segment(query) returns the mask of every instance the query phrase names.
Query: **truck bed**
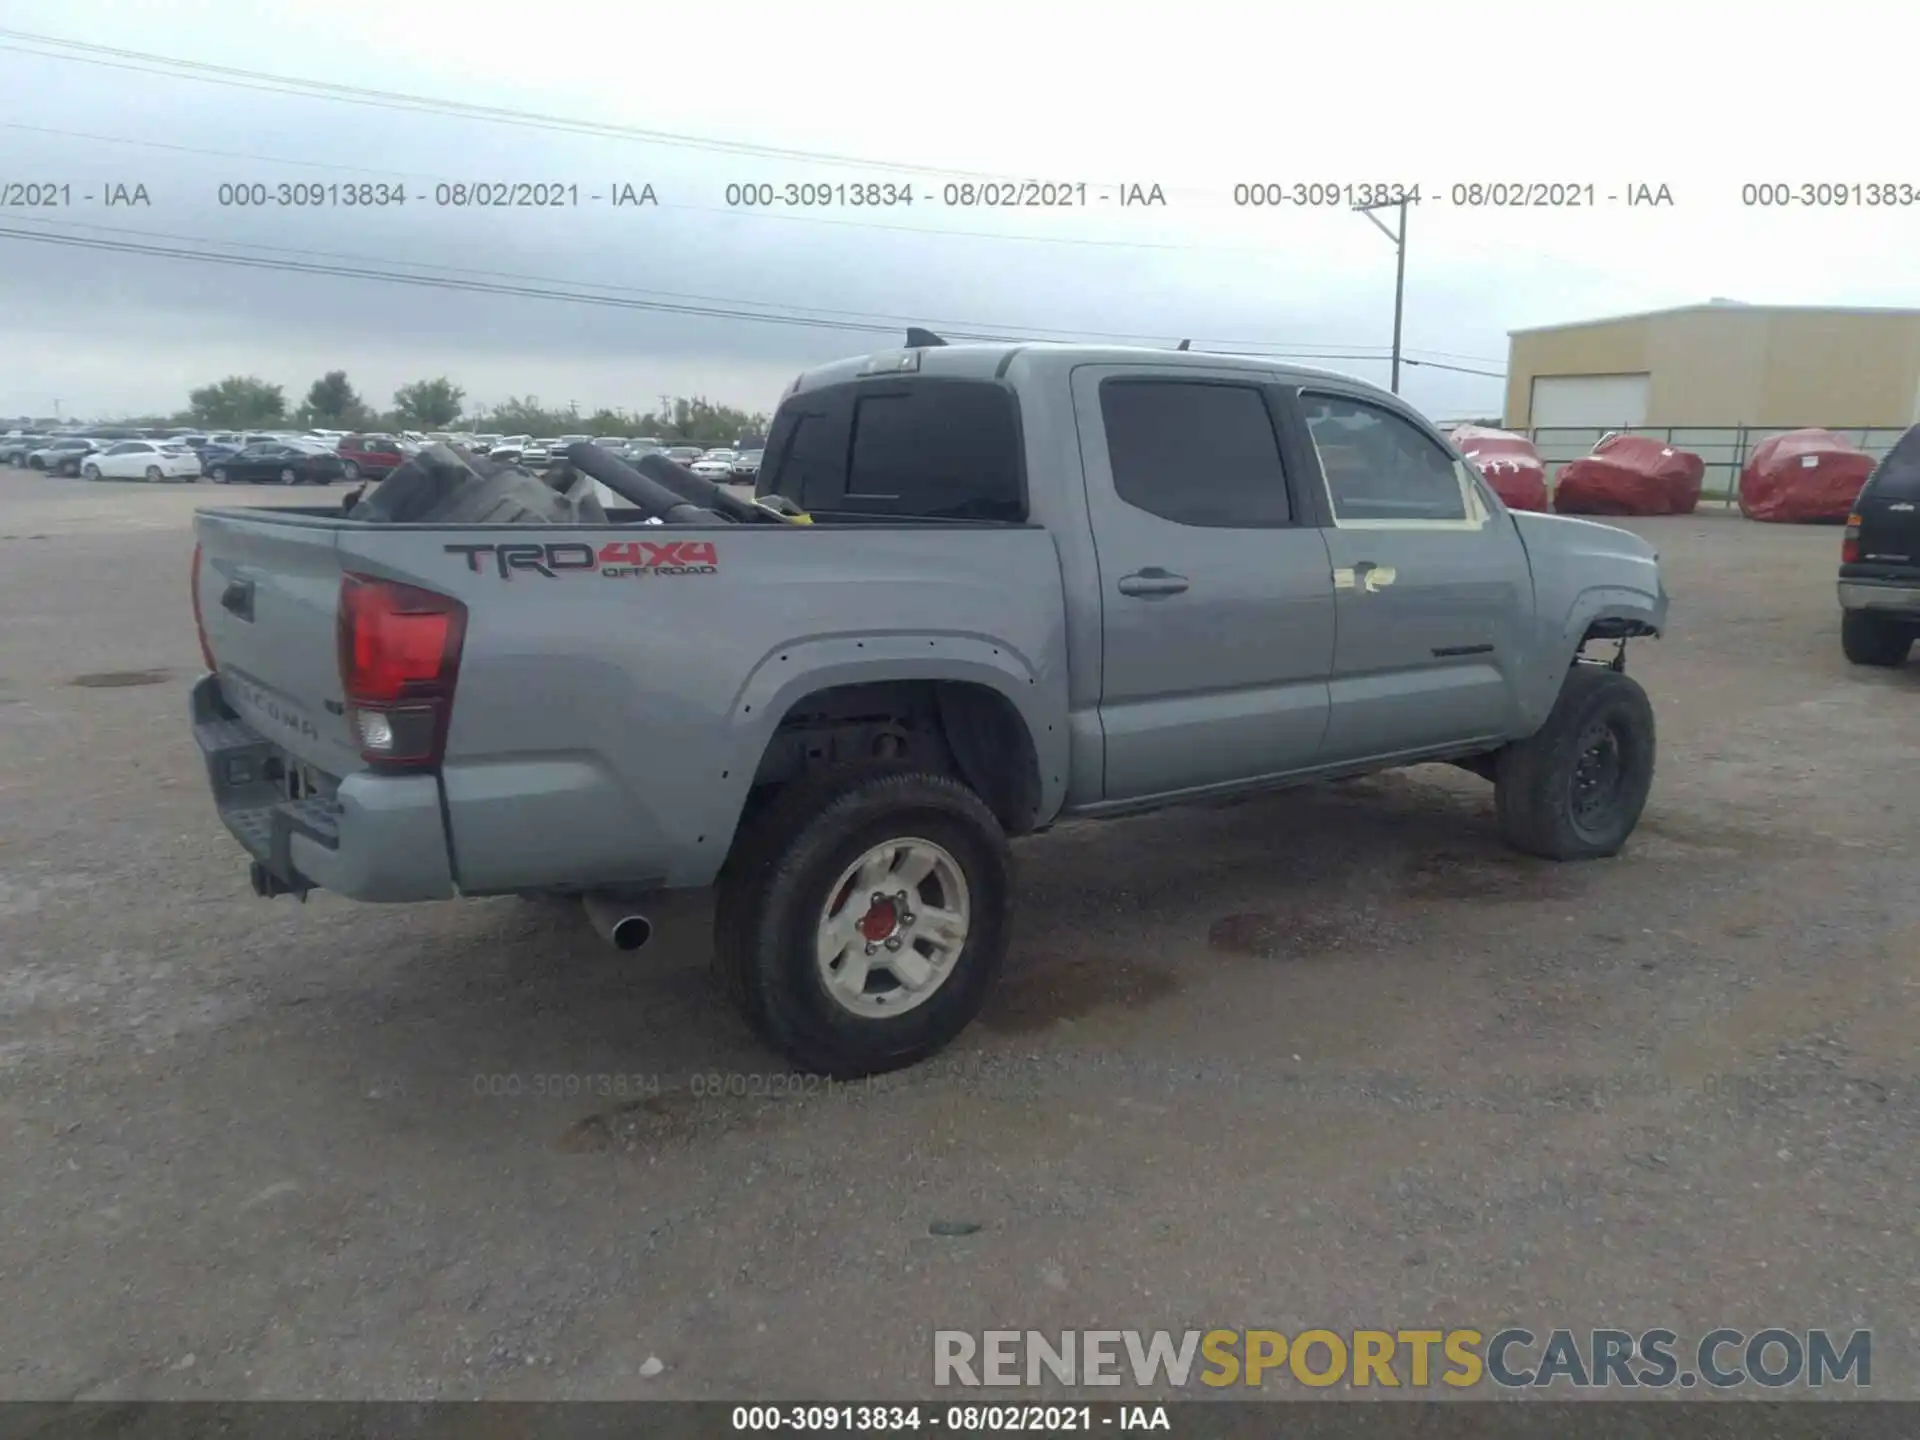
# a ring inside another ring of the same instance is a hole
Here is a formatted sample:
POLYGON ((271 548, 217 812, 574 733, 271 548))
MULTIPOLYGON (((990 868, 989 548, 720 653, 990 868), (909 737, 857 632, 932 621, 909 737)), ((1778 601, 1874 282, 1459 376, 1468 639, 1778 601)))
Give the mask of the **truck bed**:
MULTIPOLYGON (((417 586, 462 601, 469 615, 443 766, 416 797, 444 819, 446 860, 426 856, 420 886, 444 872, 446 893, 483 894, 550 886, 705 885, 717 870, 771 734, 794 702, 809 692, 876 674, 979 679, 1008 697, 1057 752, 1041 758, 1042 784, 1055 802, 1064 787, 1068 676, 1061 571, 1051 535, 1039 526, 927 522, 752 526, 517 526, 370 525, 316 509, 216 508, 198 514, 200 606, 226 715, 205 716, 260 737, 293 772, 308 771, 337 828, 351 837, 358 808, 396 789, 372 783, 347 722, 335 640, 341 577, 351 573, 417 586)), ((244 844, 263 836, 258 790, 235 798, 227 823, 244 844)), ((329 841, 309 822, 289 842, 322 885, 329 841)))

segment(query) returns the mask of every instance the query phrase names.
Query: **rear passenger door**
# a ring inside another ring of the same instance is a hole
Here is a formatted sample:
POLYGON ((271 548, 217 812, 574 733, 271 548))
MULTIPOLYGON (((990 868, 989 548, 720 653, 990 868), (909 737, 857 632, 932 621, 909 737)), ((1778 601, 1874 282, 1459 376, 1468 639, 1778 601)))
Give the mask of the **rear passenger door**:
POLYGON ((1330 711, 1327 682, 1334 651, 1334 607, 1327 547, 1282 456, 1277 391, 1254 372, 1183 367, 1174 373, 1122 366, 1084 366, 1073 371, 1073 396, 1099 573, 1103 649, 1100 712, 1105 744, 1105 800, 1125 801, 1309 769, 1319 757, 1330 711))
POLYGON ((1510 517, 1471 469, 1415 418, 1371 395, 1302 389, 1294 412, 1321 473, 1337 616, 1327 762, 1386 758, 1453 744, 1510 737, 1519 723, 1517 680, 1533 606, 1532 575, 1525 548, 1510 517))

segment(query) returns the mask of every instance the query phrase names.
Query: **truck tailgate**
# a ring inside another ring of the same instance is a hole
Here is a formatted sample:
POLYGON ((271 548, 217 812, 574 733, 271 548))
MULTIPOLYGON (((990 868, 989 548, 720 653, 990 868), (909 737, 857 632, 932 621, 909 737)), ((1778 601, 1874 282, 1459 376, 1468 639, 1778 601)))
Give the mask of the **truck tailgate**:
POLYGON ((195 518, 200 551, 198 582, 202 624, 227 702, 252 726, 298 760, 336 778, 365 768, 347 721, 338 662, 337 615, 342 572, 335 527, 307 522, 301 515, 248 517, 204 512, 195 518))

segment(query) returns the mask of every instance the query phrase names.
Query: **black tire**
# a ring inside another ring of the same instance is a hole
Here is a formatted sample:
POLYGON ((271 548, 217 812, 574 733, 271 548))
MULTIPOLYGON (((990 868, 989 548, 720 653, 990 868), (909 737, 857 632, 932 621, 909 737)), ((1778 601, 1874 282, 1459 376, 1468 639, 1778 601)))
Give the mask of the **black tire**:
POLYGON ((343 465, 345 479, 350 483, 358 481, 361 474, 360 466, 355 462, 347 461, 343 465))
POLYGON ((161 483, 165 478, 160 468, 155 466, 148 466, 145 471, 145 479, 147 483, 161 483))
POLYGON ((283 467, 279 474, 279 482, 284 486, 292 487, 300 483, 298 472, 293 467, 283 467))
POLYGON ((1650 701, 1637 680, 1607 667, 1581 663, 1570 667, 1552 712, 1537 733, 1501 751, 1496 768, 1496 808, 1502 838, 1515 850, 1562 862, 1617 854, 1638 823, 1651 788, 1656 758, 1655 722, 1650 701))
POLYGON ((1843 610, 1841 632, 1843 652, 1848 661, 1857 665, 1891 668, 1904 664, 1914 639, 1914 627, 1868 611, 1843 610))
POLYGON ((97 466, 90 463, 82 467, 81 477, 91 482, 98 482, 101 478, 101 472, 97 466))
POLYGON ((723 987, 759 1036, 805 1070, 847 1080, 903 1068, 940 1051, 976 1017, 999 973, 1009 941, 1012 897, 1011 857, 1004 832, 986 803, 954 779, 927 772, 857 768, 797 781, 745 824, 719 880, 715 924, 715 969, 723 987), (926 999, 900 1014, 876 1018, 857 1014, 829 995, 816 960, 816 930, 842 872, 868 851, 894 838, 929 840, 952 856, 969 891, 970 919, 967 935, 945 978, 926 999))
POLYGON ((226 468, 221 466, 216 466, 209 473, 214 484, 224 485, 228 483, 228 472, 226 468))

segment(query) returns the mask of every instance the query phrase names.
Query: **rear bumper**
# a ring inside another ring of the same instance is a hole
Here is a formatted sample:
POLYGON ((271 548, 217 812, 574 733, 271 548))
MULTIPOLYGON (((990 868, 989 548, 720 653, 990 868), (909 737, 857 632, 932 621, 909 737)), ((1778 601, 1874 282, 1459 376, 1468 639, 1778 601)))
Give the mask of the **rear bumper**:
POLYGON ((1851 611, 1870 611, 1920 621, 1920 582, 1902 582, 1856 579, 1843 579, 1838 582, 1838 596, 1841 609, 1851 611))
POLYGON ((207 675, 194 685, 190 699, 191 719, 220 819, 249 856, 285 887, 298 893, 318 887, 361 901, 393 903, 452 898, 456 893, 437 777, 357 774, 342 780, 333 796, 289 799, 284 769, 299 763, 237 716, 224 700, 217 676, 207 675))

